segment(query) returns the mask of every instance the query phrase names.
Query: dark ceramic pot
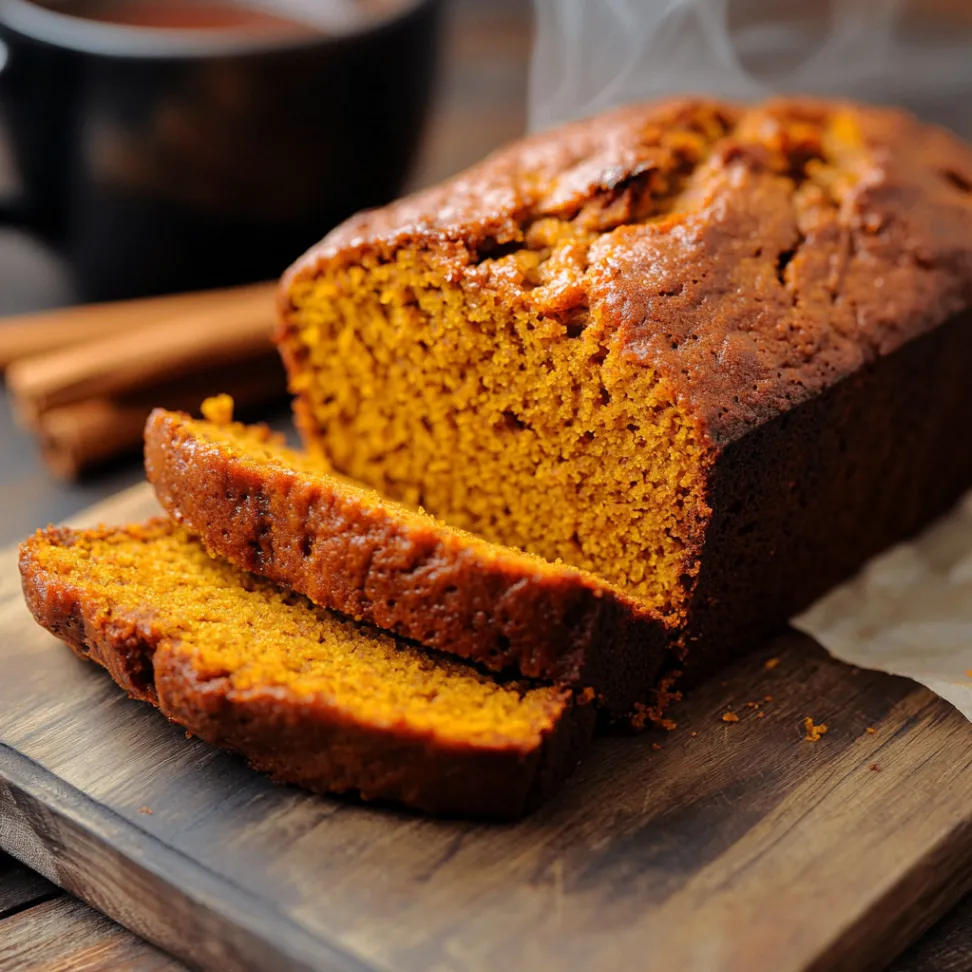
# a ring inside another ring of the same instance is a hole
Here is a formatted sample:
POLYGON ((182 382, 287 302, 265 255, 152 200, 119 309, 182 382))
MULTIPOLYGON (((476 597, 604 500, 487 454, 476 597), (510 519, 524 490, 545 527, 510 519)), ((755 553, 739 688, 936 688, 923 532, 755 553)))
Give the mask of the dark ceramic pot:
POLYGON ((70 1, 56 10, 20 0, 0 0, 0 97, 22 191, 0 207, 0 220, 29 226, 65 253, 85 299, 107 299, 223 285, 275 276, 329 228, 354 211, 390 200, 400 189, 414 155, 431 92, 436 60, 439 0, 413 0, 395 6, 393 15, 336 35, 306 34, 288 39, 233 31, 195 31, 117 26, 69 16, 70 1))

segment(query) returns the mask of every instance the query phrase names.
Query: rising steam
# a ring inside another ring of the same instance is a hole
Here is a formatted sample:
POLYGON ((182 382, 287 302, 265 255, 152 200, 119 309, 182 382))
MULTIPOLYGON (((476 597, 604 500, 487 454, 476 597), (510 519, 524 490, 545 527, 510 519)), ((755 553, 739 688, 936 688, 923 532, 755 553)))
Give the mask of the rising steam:
POLYGON ((594 0, 535 0, 537 27, 531 78, 529 121, 531 129, 542 129, 571 118, 588 115, 622 103, 682 92, 709 93, 733 99, 758 99, 774 91, 863 95, 889 68, 895 45, 893 28, 901 0, 594 0))

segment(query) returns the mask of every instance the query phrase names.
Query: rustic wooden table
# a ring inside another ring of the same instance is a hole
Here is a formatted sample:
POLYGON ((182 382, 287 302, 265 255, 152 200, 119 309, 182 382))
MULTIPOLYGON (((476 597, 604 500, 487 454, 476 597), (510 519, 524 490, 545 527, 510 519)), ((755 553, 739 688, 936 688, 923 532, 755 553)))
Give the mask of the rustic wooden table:
MULTIPOLYGON (((527 0, 455 0, 448 12, 442 86, 413 183, 426 185, 466 165, 522 131, 530 32, 527 0)), ((6 855, 0 853, 0 968, 5 972, 36 969, 94 972, 125 969, 154 972, 184 969, 181 965, 6 855)), ((53 481, 40 466, 31 439, 15 427, 6 396, 0 394, 0 546, 16 541, 36 526, 61 519, 142 478, 137 462, 123 462, 80 484, 66 485, 53 481)), ((73 295, 69 279, 56 258, 30 238, 11 231, 0 231, 0 316, 72 303, 73 295)), ((957 972, 972 969, 972 898, 961 905, 893 966, 894 972, 957 972)), ((0 145, 0 194, 6 172, 0 145)))

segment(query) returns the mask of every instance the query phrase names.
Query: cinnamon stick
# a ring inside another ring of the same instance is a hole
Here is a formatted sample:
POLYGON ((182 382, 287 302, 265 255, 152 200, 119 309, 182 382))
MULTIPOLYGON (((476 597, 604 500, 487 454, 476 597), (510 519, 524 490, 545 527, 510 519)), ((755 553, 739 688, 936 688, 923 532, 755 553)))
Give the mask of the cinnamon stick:
POLYGON ((143 327, 130 322, 130 329, 68 348, 17 361, 8 368, 6 379, 19 420, 29 427, 36 427, 45 411, 91 399, 111 398, 179 379, 183 375, 247 361, 265 354, 272 348, 271 337, 275 321, 274 303, 269 292, 257 289, 246 301, 236 300, 228 304, 194 309, 143 327))
POLYGON ((87 305, 0 319, 0 372, 16 360, 31 357, 160 322, 173 319, 188 312, 202 312, 230 306, 252 306, 255 302, 273 308, 276 283, 260 283, 249 285, 190 293, 87 305))
POLYGON ((194 375, 188 379, 144 390, 138 394, 118 399, 94 398, 51 409, 41 414, 38 421, 38 431, 43 459, 51 472, 62 479, 74 479, 87 470, 115 456, 135 451, 141 444, 144 424, 152 408, 159 406, 196 413, 202 400, 210 395, 222 392, 232 395, 237 407, 241 412, 284 399, 286 383, 282 368, 276 355, 263 355, 241 366, 221 369, 213 373, 194 375))

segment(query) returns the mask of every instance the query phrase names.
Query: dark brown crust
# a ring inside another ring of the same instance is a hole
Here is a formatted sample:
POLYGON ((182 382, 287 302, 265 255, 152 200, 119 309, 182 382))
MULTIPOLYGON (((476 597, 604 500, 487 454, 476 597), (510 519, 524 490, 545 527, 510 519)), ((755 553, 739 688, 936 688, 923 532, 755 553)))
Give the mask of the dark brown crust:
POLYGON ((320 793, 357 791, 366 799, 390 800, 433 813, 496 818, 517 818, 551 796, 573 770, 591 735, 594 718, 593 707, 567 702, 562 718, 536 749, 488 747, 444 742, 430 734, 420 734, 360 724, 316 698, 302 699, 277 686, 236 691, 227 678, 199 679, 193 669, 190 656, 149 617, 126 616, 105 603, 96 592, 66 582, 43 567, 38 552, 44 544, 71 545, 75 534, 69 530, 49 527, 21 545, 20 565, 25 601, 39 624, 70 646, 79 657, 99 663, 133 697, 156 705, 167 717, 212 744, 240 752, 254 768, 269 773, 277 782, 294 783, 320 793))
POLYGON ((666 659, 666 629, 633 599, 588 574, 539 561, 536 567, 517 553, 408 517, 329 476, 317 476, 244 458, 201 434, 198 422, 185 415, 158 409, 149 417, 145 435, 146 471, 164 508, 214 553, 241 567, 308 596, 313 601, 433 648, 476 661, 496 671, 515 666, 524 676, 592 688, 617 716, 632 713, 636 702, 646 702, 645 686, 656 685, 666 659))
POLYGON ((754 645, 849 575, 870 557, 917 532, 932 519, 945 513, 972 483, 972 452, 967 435, 972 423, 972 312, 965 312, 888 355, 884 355, 797 408, 760 426, 722 451, 708 481, 708 502, 713 511, 706 535, 698 583, 688 612, 686 688, 748 645, 754 645))
MULTIPOLYGON (((621 109, 521 140, 446 183, 346 221, 293 265, 280 283, 281 349, 292 375, 301 364, 289 344, 289 291, 296 280, 317 276, 325 266, 352 264, 368 253, 387 260, 398 248, 413 247, 434 253, 449 279, 478 279, 480 259, 498 245, 522 242, 531 223, 545 215, 570 220, 597 201, 620 201, 637 181, 656 171, 678 187, 657 218, 638 220, 634 214, 602 232, 589 249, 586 271, 573 287, 574 302, 608 324, 623 355, 668 377, 676 395, 714 446, 721 446, 915 338, 972 304, 972 151, 957 138, 898 110, 807 99, 780 99, 750 108, 703 99, 684 99, 621 109), (673 132, 698 138, 701 148, 687 163, 665 139, 673 132), (830 175, 823 181, 808 174, 817 160, 826 161, 830 175)), ((547 311, 537 293, 507 281, 503 300, 528 300, 541 314, 547 311)), ((295 406, 307 434, 316 432, 309 409, 299 394, 295 406)))

